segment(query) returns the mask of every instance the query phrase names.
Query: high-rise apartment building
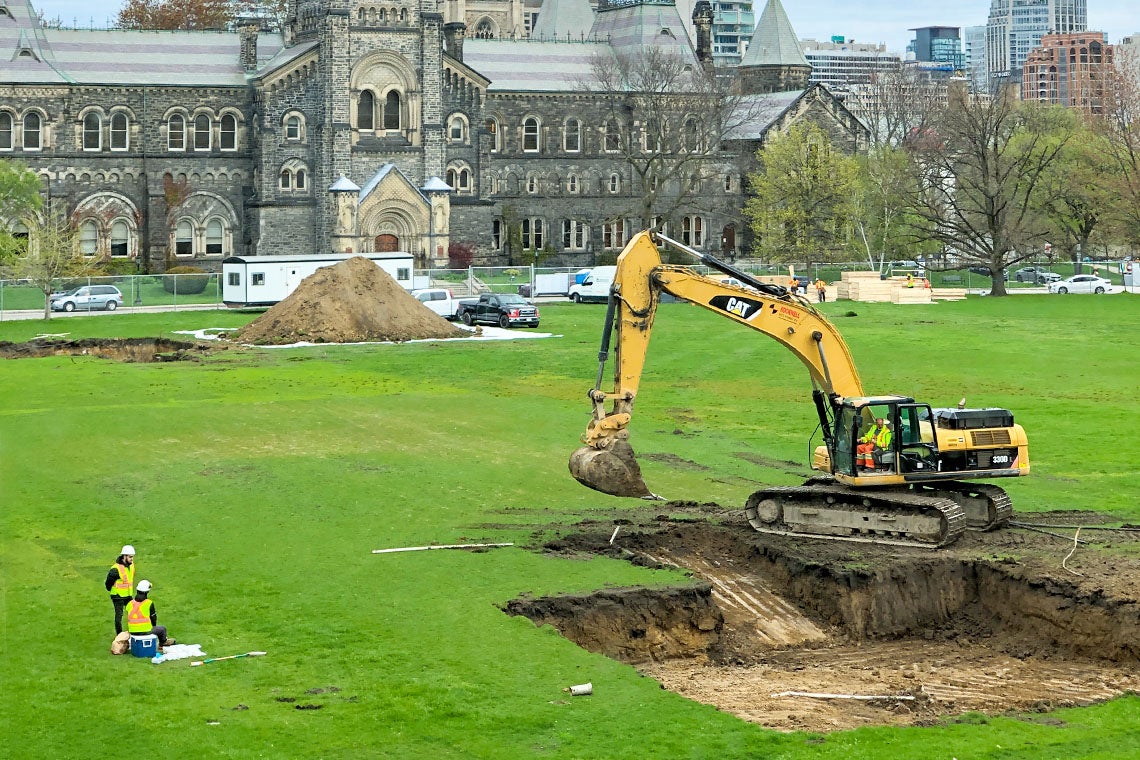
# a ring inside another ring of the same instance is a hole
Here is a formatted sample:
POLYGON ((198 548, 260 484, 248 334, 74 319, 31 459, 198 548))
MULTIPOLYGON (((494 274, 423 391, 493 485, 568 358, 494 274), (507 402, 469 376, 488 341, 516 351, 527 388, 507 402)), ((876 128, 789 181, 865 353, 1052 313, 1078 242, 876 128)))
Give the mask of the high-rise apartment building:
POLYGON ((984 25, 965 27, 963 31, 964 55, 964 69, 970 83, 971 91, 978 93, 989 92, 985 52, 986 52, 986 29, 984 25))
POLYGON ((992 0, 986 31, 986 57, 989 78, 1002 82, 1017 82, 1020 78, 1025 61, 1032 49, 1040 45, 1042 36, 1049 33, 1062 34, 1086 31, 1087 27, 1087 0, 992 0))
POLYGON ((1113 46, 1106 43, 1106 35, 1101 32, 1085 32, 1076 34, 1044 34, 1039 47, 1030 52, 1024 65, 1021 90, 1023 100, 1063 105, 1093 113, 1102 113, 1107 82, 1113 62, 1113 46))

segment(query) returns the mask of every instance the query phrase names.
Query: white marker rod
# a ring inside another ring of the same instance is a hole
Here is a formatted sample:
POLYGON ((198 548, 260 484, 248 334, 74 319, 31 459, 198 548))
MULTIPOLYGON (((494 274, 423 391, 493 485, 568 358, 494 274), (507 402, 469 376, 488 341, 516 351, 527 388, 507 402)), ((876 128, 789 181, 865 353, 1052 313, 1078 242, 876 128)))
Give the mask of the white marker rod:
POLYGON ((513 543, 477 543, 473 544, 437 545, 381 549, 371 551, 373 554, 377 554, 401 552, 448 549, 482 548, 505 547, 513 546, 513 543))

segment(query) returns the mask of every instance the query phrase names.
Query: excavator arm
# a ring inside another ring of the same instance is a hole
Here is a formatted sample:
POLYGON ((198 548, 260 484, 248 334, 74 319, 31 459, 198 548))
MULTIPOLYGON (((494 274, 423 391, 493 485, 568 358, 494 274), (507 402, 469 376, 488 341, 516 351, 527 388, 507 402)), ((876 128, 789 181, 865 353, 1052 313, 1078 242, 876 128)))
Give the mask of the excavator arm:
POLYGON ((628 442, 629 425, 662 292, 686 300, 770 337, 794 353, 806 367, 811 378, 825 439, 831 439, 830 413, 842 398, 863 396, 861 384, 848 347, 833 325, 806 301, 782 287, 764 283, 720 261, 663 236, 656 237, 745 284, 740 287, 700 274, 688 267, 663 264, 653 236, 644 231, 633 238, 619 256, 607 310, 596 385, 588 394, 593 404, 593 414, 582 440, 585 445, 570 457, 570 471, 578 481, 594 489, 617 496, 652 497, 628 442), (612 339, 615 347, 614 389, 604 390, 602 385, 612 339))

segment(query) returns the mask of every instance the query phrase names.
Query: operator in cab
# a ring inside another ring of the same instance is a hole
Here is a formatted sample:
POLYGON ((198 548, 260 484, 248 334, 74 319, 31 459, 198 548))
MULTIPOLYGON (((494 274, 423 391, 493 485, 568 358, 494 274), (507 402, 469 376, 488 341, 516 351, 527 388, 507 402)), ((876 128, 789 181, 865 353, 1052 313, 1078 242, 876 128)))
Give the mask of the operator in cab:
POLYGON ((889 449, 892 438, 890 426, 884 418, 880 417, 875 419, 875 425, 864 434, 859 440, 856 451, 856 461, 860 467, 871 470, 876 469, 873 455, 876 450, 884 450, 889 449))

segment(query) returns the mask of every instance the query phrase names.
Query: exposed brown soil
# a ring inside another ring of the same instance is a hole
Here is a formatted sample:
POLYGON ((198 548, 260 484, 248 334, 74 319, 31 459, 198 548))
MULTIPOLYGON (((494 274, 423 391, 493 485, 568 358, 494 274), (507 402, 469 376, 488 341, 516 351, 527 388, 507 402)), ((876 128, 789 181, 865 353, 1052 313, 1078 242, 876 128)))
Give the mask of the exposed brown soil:
POLYGON ((506 610, 552 626, 584 647, 630 663, 671 690, 757 723, 781 730, 827 731, 876 724, 921 724, 968 712, 1036 711, 1097 702, 1140 688, 1140 532, 1083 529, 1074 550, 1074 525, 1098 519, 1094 514, 1033 515, 1035 521, 1055 524, 1054 535, 1013 527, 990 533, 968 533, 952 547, 938 551, 786 538, 755 533, 738 513, 710 505, 668 503, 631 520, 626 512, 614 521, 582 522, 579 532, 546 544, 549 552, 614 556, 648 566, 675 566, 691 571, 695 583, 671 589, 608 589, 597 594, 511 601, 506 610), (611 545, 615 524, 622 527, 611 545))
POLYGON ((103 339, 90 338, 77 340, 68 340, 56 338, 41 338, 23 343, 0 342, 0 359, 33 358, 59 355, 82 356, 93 356, 127 362, 161 362, 195 360, 212 348, 206 344, 157 338, 103 339))
POLYGON ((389 275, 367 258, 356 256, 332 266, 322 268, 303 280, 291 295, 233 334, 231 340, 262 345, 286 345, 301 342, 326 343, 385 342, 466 337, 472 334, 454 326, 416 300, 389 275))

